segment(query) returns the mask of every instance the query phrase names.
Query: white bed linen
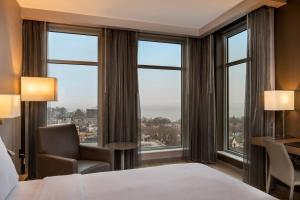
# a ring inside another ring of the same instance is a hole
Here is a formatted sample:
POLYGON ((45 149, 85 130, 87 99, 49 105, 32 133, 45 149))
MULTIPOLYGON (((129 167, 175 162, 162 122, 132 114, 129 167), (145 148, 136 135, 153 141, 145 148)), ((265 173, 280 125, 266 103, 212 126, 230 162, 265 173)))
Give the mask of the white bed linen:
POLYGON ((18 175, 17 173, 14 165, 0 136, 0 200, 7 198, 7 197, 11 191, 13 191, 18 182, 18 175))
POLYGON ((7 200, 20 199, 28 200, 32 200, 36 193, 40 190, 43 180, 34 180, 30 181, 25 181, 19 182, 15 189, 12 191, 10 195, 9 195, 7 200))
POLYGON ((229 200, 241 199, 246 200, 271 200, 276 199, 269 195, 225 174, 201 164, 190 163, 192 164, 179 164, 145 168, 131 170, 108 172, 84 175, 73 175, 52 177, 46 178, 38 183, 35 189, 30 190, 35 190, 30 197, 21 195, 25 187, 29 188, 26 182, 19 184, 15 190, 11 195, 9 199, 38 200, 63 200, 67 199, 78 200, 88 199, 86 200, 131 200, 198 200, 202 199, 209 200, 218 200, 216 199, 229 200))

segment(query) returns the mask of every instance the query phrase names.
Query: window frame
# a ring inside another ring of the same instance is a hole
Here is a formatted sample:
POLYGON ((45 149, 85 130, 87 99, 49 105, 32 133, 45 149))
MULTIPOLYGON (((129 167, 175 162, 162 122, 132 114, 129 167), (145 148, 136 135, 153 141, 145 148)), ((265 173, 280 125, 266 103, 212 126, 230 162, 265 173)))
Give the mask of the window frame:
MULTIPOLYGON (((97 143, 98 147, 103 145, 103 117, 104 103, 105 71, 104 48, 105 42, 103 29, 69 25, 62 24, 48 23, 47 26, 47 37, 49 32, 63 33, 70 34, 81 35, 94 36, 98 37, 98 62, 84 61, 65 60, 61 59, 49 59, 47 52, 46 59, 46 64, 52 64, 75 65, 79 65, 87 67, 90 66, 96 66, 98 71, 97 78, 97 99, 98 117, 97 115, 98 120, 97 143)), ((47 42, 47 50, 48 48, 48 36, 46 40, 47 42)), ((47 73, 48 75, 48 68, 47 73)))
POLYGON ((224 128, 223 132, 224 136, 223 141, 223 149, 224 151, 237 156, 242 157, 244 156, 244 153, 238 152, 230 149, 229 144, 229 94, 228 96, 229 88, 229 78, 228 80, 229 74, 229 68, 238 65, 242 64, 246 64, 246 70, 247 70, 250 59, 248 51, 249 45, 249 33, 246 21, 242 21, 242 22, 236 24, 225 31, 224 30, 222 38, 223 46, 223 53, 224 51, 223 64, 224 73, 223 82, 224 86, 223 101, 223 118, 224 128), (228 39, 240 33, 245 32, 243 31, 247 31, 247 50, 246 48, 247 53, 246 58, 241 58, 241 59, 230 62, 228 62, 229 58, 228 43, 228 39))
MULTIPOLYGON (((181 67, 173 66, 168 66, 160 65, 162 66, 152 65, 141 65, 137 64, 137 69, 167 70, 171 70, 180 71, 181 73, 181 111, 181 138, 181 142, 180 146, 176 148, 172 148, 163 150, 164 151, 172 151, 178 149, 182 149, 183 147, 183 128, 182 124, 183 114, 183 74, 183 70, 185 67, 186 60, 185 56, 186 46, 186 39, 182 37, 170 36, 165 35, 161 35, 145 33, 139 33, 137 43, 140 41, 159 42, 159 43, 180 44, 181 46, 181 67)), ((163 151, 154 149, 152 150, 158 152, 163 151)), ((147 151, 142 151, 142 153, 147 153, 147 151)), ((138 47, 137 49, 137 56, 138 54, 138 47)))

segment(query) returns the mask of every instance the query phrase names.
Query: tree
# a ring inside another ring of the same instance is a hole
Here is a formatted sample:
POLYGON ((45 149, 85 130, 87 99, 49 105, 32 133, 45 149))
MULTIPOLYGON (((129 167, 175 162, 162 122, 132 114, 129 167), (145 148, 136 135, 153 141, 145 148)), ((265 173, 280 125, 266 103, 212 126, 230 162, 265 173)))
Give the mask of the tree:
POLYGON ((158 137, 159 141, 160 141, 164 144, 168 146, 175 146, 179 145, 178 130, 176 128, 170 127, 159 127, 157 131, 158 131, 158 137))
POLYGON ((84 112, 82 110, 78 109, 74 112, 73 118, 74 117, 76 119, 83 119, 85 116, 84 112))
POLYGON ((62 120, 66 118, 67 113, 67 109, 64 107, 56 107, 55 109, 57 113, 56 117, 57 119, 61 119, 62 120))
POLYGON ((146 125, 149 126, 163 126, 167 124, 170 124, 171 123, 170 119, 161 117, 155 117, 157 118, 149 119, 146 123, 146 125))

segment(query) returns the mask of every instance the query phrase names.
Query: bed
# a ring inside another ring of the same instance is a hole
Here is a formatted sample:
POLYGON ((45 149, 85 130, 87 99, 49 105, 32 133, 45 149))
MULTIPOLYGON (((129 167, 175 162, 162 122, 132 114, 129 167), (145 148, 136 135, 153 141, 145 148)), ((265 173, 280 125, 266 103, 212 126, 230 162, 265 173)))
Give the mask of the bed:
POLYGON ((80 200, 87 199, 94 200, 98 199, 105 200, 185 200, 197 200, 201 199, 210 200, 214 200, 218 199, 227 200, 241 199, 246 200, 271 200, 275 198, 236 179, 222 173, 205 165, 194 163, 177 164, 128 170, 81 175, 77 174, 62 176, 49 177, 42 180, 27 181, 18 183, 8 196, 7 200, 67 200, 65 199, 80 200))

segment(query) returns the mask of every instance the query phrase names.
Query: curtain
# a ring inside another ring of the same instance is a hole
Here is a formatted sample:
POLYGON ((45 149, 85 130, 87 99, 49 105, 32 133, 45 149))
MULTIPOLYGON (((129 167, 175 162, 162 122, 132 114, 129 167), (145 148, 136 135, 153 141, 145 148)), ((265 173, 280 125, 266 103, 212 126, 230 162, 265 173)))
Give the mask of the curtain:
MULTIPOLYGON (((43 77, 47 76, 46 53, 46 38, 47 34, 46 27, 46 23, 42 22, 34 21, 24 20, 23 25, 23 55, 22 72, 22 76, 43 77)), ((28 144, 28 156, 27 160, 28 164, 28 174, 29 178, 35 178, 36 162, 35 156, 36 152, 36 146, 35 148, 36 140, 36 132, 38 127, 46 125, 47 107, 46 102, 28 102, 28 109, 27 118, 28 123, 27 134, 25 134, 25 114, 24 116, 25 107, 23 103, 22 108, 22 121, 23 126, 22 128, 23 134, 22 134, 25 138, 23 137, 26 147, 28 144)))
POLYGON ((187 50, 186 48, 187 62, 183 71, 183 145, 184 149, 183 152, 186 159, 197 162, 210 163, 215 161, 215 118, 216 114, 215 107, 215 88, 214 67, 213 54, 214 56, 213 43, 213 37, 211 35, 201 39, 188 39, 187 50))
POLYGON ((270 90, 275 89, 275 72, 274 49, 274 9, 267 7, 263 7, 251 13, 247 16, 247 20, 249 33, 249 49, 248 49, 250 61, 247 68, 246 92, 245 119, 245 139, 244 178, 245 182, 260 189, 265 189, 265 153, 263 148, 251 145, 251 138, 258 136, 271 136, 274 130, 274 114, 265 112, 264 109, 264 90, 270 90))
MULTIPOLYGON (((129 31, 107 29, 105 32, 105 66, 106 83, 105 90, 105 107, 104 140, 104 144, 116 142, 130 142, 139 143, 140 139, 139 140, 140 125, 139 121, 140 117, 138 87, 137 60, 137 33, 129 31)), ((125 151, 125 169, 135 168, 138 164, 138 150, 125 151)), ((115 165, 116 169, 120 169, 120 154, 115 154, 115 165)))

